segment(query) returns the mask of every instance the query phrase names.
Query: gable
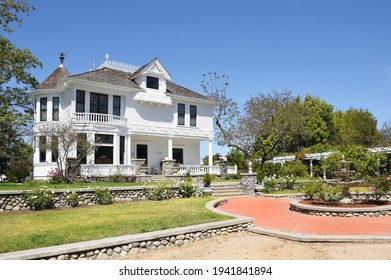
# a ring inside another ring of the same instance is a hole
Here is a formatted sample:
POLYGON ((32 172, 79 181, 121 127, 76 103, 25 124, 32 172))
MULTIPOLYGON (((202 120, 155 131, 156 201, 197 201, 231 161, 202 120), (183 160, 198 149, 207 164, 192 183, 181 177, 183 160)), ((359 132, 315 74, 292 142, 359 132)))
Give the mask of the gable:
POLYGON ((157 76, 162 77, 167 80, 172 80, 171 76, 157 58, 155 58, 148 63, 137 70, 137 71, 133 73, 132 78, 135 79, 140 76, 144 76, 150 74, 154 76, 157 76))

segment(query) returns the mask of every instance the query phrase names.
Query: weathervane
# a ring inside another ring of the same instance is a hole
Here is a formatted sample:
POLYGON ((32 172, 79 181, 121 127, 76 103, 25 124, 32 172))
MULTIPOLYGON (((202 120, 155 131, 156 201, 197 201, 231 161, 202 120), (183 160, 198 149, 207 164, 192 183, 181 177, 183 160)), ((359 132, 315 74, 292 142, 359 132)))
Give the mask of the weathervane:
POLYGON ((61 65, 63 65, 65 57, 65 54, 62 52, 58 53, 59 55, 59 57, 61 65))

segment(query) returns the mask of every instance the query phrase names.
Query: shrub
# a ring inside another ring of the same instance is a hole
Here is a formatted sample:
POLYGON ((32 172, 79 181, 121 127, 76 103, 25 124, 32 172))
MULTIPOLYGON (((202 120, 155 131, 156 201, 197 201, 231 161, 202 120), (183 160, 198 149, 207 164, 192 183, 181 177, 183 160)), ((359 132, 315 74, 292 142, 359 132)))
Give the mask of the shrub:
POLYGON ((291 161, 286 163, 284 167, 282 169, 282 173, 286 176, 301 177, 305 177, 309 175, 308 168, 308 167, 306 164, 299 160, 294 160, 296 161, 291 161))
POLYGON ((173 192, 172 189, 166 187, 161 185, 156 186, 158 187, 152 187, 147 190, 147 193, 148 199, 156 201, 158 201, 170 198, 173 196, 173 192))
POLYGON ((187 182, 185 183, 183 183, 179 184, 179 193, 182 197, 186 197, 187 198, 191 197, 195 194, 196 190, 191 183, 187 182))
POLYGON ((112 195, 111 190, 107 188, 103 188, 103 189, 98 187, 97 189, 96 187, 95 193, 97 197, 97 203, 103 205, 113 204, 112 203, 112 195))
POLYGON ((118 174, 114 174, 116 175, 111 175, 108 177, 108 181, 112 183, 117 182, 124 182, 125 180, 125 179, 122 175, 118 174))
POLYGON ((208 173, 205 173, 203 179, 204 185, 206 186, 210 186, 212 180, 212 176, 208 173))
POLYGON ((67 204, 72 207, 77 207, 79 204, 79 194, 74 191, 70 193, 68 192, 66 200, 67 200, 67 204))
POLYGON ((339 186, 329 186, 325 184, 322 186, 321 191, 318 195, 318 196, 321 201, 332 202, 338 202, 341 198, 342 200, 342 188, 339 186))
POLYGON ((303 193, 304 193, 304 195, 310 199, 313 199, 317 197, 323 186, 323 183, 318 181, 312 181, 314 182, 310 182, 302 184, 299 188, 299 191, 303 193))
POLYGON ((228 174, 225 179, 226 180, 237 180, 241 179, 241 178, 240 174, 228 174))
POLYGON ((378 175, 379 176, 372 177, 368 177, 367 180, 369 182, 370 186, 369 188, 370 192, 367 196, 366 198, 368 201, 377 202, 384 196, 386 196, 391 190, 391 175, 388 175, 388 177, 386 177, 378 175))
POLYGON ((30 193, 25 193, 27 205, 31 207, 31 209, 38 210, 48 209, 52 208, 54 204, 53 197, 53 192, 46 187, 42 187, 38 189, 36 189, 30 193))
POLYGON ((313 199, 328 202, 335 202, 339 201, 342 197, 341 192, 342 190, 340 186, 330 186, 322 182, 318 181, 312 181, 314 182, 309 182, 302 185, 299 189, 302 192, 310 199, 313 199))
POLYGON ((277 180, 273 177, 265 177, 263 183, 264 181, 264 186, 265 188, 261 191, 264 193, 268 194, 272 193, 276 190, 277 184, 277 180))
POLYGON ((49 171, 47 177, 50 184, 60 184, 64 182, 64 179, 62 175, 59 171, 58 168, 56 168, 49 171))
POLYGON ((294 178, 290 178, 288 177, 284 179, 284 189, 292 190, 295 188, 296 180, 294 178))

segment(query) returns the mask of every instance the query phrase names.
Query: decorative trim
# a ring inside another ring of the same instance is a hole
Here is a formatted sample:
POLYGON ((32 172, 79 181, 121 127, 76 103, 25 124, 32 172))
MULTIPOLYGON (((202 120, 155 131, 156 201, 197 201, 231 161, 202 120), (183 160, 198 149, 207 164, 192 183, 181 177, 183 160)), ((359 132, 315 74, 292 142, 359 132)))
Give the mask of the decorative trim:
POLYGON ((134 65, 125 63, 112 60, 106 59, 104 63, 103 63, 97 68, 100 69, 105 67, 109 68, 123 71, 133 73, 142 67, 134 65))

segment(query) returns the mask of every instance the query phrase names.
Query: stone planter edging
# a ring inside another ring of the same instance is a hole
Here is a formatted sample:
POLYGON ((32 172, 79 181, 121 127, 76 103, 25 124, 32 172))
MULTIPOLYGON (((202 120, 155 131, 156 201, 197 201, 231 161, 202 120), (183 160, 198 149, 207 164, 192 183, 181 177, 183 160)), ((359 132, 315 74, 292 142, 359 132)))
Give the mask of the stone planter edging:
MULTIPOLYGON (((75 192, 79 194, 79 206, 86 205, 97 205, 97 197, 95 194, 95 188, 71 189, 53 189, 47 188, 53 193, 54 199, 54 208, 69 207, 67 203, 67 195, 70 193, 75 192)), ((31 193, 31 190, 27 191, 15 190, 13 191, 0 191, 0 213, 5 212, 18 211, 31 210, 26 202, 25 193, 31 193)), ((147 200, 147 191, 154 186, 136 186, 134 187, 109 187, 112 193, 112 197, 115 202, 125 201, 130 202, 132 201, 147 200)), ((173 191, 170 197, 180 197, 178 186, 166 186, 173 191)))
POLYGON ((334 207, 317 206, 311 205, 303 204, 298 200, 294 200, 290 202, 290 210, 298 212, 309 215, 320 216, 343 217, 370 217, 391 216, 391 205, 382 206, 378 206, 362 208, 334 207))

